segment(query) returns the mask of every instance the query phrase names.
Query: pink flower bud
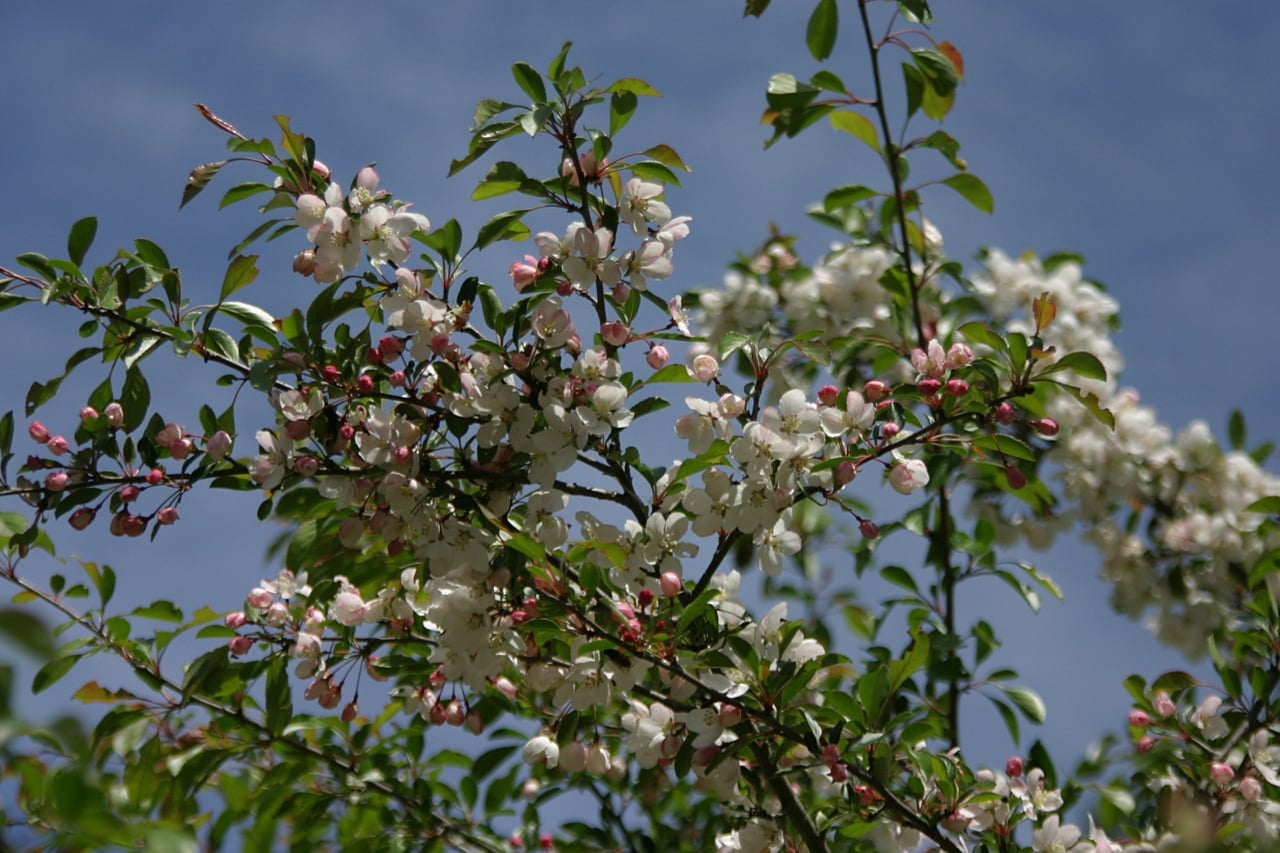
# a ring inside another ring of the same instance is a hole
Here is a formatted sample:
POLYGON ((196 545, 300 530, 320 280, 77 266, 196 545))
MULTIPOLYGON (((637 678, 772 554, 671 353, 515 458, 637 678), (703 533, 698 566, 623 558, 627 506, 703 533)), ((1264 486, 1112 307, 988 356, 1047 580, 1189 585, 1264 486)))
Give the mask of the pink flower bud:
POLYGON ((655 345, 646 355, 646 362, 652 369, 656 370, 661 368, 667 364, 670 358, 669 352, 665 346, 661 345, 655 345))
POLYGON ((156 443, 162 446, 167 446, 182 439, 183 437, 183 428, 175 423, 167 423, 155 436, 156 443))
POLYGON ((940 825, 949 832, 956 833, 964 832, 973 820, 962 812, 957 811, 952 813, 940 821, 940 825))
POLYGON ((663 596, 667 598, 673 598, 679 595, 683 588, 682 580, 679 574, 671 571, 661 573, 659 580, 660 589, 663 596))
POLYGON ((653 592, 647 588, 642 588, 636 597, 641 610, 645 609, 650 605, 651 605, 655 597, 653 592))
POLYGON ((341 699, 341 689, 339 686, 330 684, 325 692, 320 696, 319 701, 320 706, 325 709, 330 710, 337 707, 341 699))
POLYGON ((965 395, 969 389, 969 385, 965 380, 959 379, 950 379, 946 384, 946 390, 947 394, 953 397, 961 397, 965 395))
POLYGON ((96 514, 95 510, 85 507, 81 507, 73 512, 70 517, 68 522, 74 530, 81 531, 87 528, 93 521, 96 514))
POLYGON ((1005 774, 1011 778, 1017 778, 1021 776, 1024 770, 1024 766, 1023 759, 1018 756, 1012 756, 1006 761, 1005 774))
POLYGON ((899 493, 906 495, 929 484, 929 473, 924 462, 917 459, 907 459, 893 466, 889 471, 888 479, 892 488, 899 493))
POLYGON ((837 762, 828 768, 831 779, 833 783, 840 784, 848 780, 849 775, 848 765, 844 762, 837 762))
POLYGON ((406 374, 400 370, 395 370, 388 377, 388 381, 391 386, 399 388, 405 386, 407 379, 406 374))
POLYGON ((111 402, 103 409, 103 415, 106 419, 108 425, 113 428, 119 428, 123 426, 125 419, 123 409, 120 403, 116 402, 111 402))
POLYGON ((692 762, 694 766, 704 767, 710 765, 723 751, 721 747, 713 745, 708 745, 697 750, 693 755, 692 762))
POLYGON ((375 383, 372 377, 367 374, 361 374, 357 380, 357 385, 358 391, 362 394, 369 394, 375 389, 375 383))
POLYGON ((1165 718, 1174 716, 1177 710, 1176 705, 1172 700, 1168 693, 1162 691, 1155 696, 1153 704, 1155 712, 1160 716, 1165 718))
POLYGON ((621 305, 626 302, 629 297, 630 289, 625 283, 620 283, 613 286, 611 290, 611 297, 615 304, 621 305))
POLYGON ((97 419, 99 415, 96 409, 90 406, 85 406, 80 409, 79 416, 82 421, 91 421, 97 419))
POLYGON ((355 701, 353 700, 346 704, 340 714, 341 721, 345 723, 351 723, 358 716, 358 707, 355 701))
POLYGON ((46 444, 51 440, 51 435, 48 429, 39 421, 34 421, 29 425, 28 430, 29 437, 38 444, 46 444))
POLYGON ((525 255, 524 264, 517 260, 507 272, 516 288, 517 293, 523 292, 526 287, 538 280, 538 262, 530 255, 525 255))
POLYGON ((702 382, 709 382, 713 380, 718 376, 719 370, 719 364, 716 358, 708 354, 702 354, 695 357, 692 364, 692 370, 695 377, 702 382))
POLYGON ((605 322, 601 327, 601 336, 605 343, 615 347, 622 346, 630 340, 631 336, 630 330, 623 324, 615 321, 605 322))
POLYGON ((134 537, 140 537, 145 532, 147 524, 145 519, 135 515, 127 514, 123 522, 123 528, 125 536, 134 537))
POLYGON ((167 448, 172 458, 179 460, 185 459, 189 455, 193 448, 193 443, 188 439, 184 438, 169 444, 167 448))
POLYGON ((179 515, 177 508, 172 506, 166 506, 158 510, 155 515, 156 523, 163 525, 170 525, 178 521, 179 515))
POLYGON ((732 728, 740 723, 742 718, 741 710, 737 706, 729 704, 721 704, 718 710, 718 721, 721 727, 727 729, 732 728))
POLYGON ((303 276, 308 277, 312 276, 318 267, 314 249, 306 249, 295 255, 292 264, 292 270, 296 273, 303 276))
POLYGON ((364 525, 360 518, 353 516, 349 516, 342 521, 339 528, 339 541, 345 547, 354 549, 358 544, 361 537, 364 531, 364 525))
POLYGON ((863 390, 867 399, 873 402, 877 402, 888 396, 891 392, 891 387, 882 381, 876 380, 872 380, 865 384, 863 390))
POLYGON ((321 375, 324 380, 329 383, 338 383, 341 379, 341 372, 337 366, 332 364, 328 364, 323 367, 321 371, 321 375))
POLYGON ((283 602, 275 601, 266 610, 264 617, 266 622, 271 625, 277 627, 283 626, 288 621, 289 613, 287 606, 283 602))
POLYGON ((1027 483, 1027 479, 1021 470, 1011 464, 1007 464, 1004 470, 1005 475, 1010 488, 1017 490, 1025 487, 1027 483))
POLYGON ((145 477, 146 482, 150 485, 155 486, 161 485, 164 481, 165 477, 165 472, 160 468, 154 468, 149 470, 145 477))
POLYGON ((254 642, 253 638, 246 636, 238 636, 231 638, 228 642, 228 648, 231 655, 236 656, 242 656, 251 650, 254 642))
POLYGON ((881 434, 886 441, 890 440, 899 433, 901 429, 900 425, 892 421, 884 423, 881 427, 881 434))
POLYGON ((1225 785, 1234 779, 1235 775, 1234 769, 1230 765, 1223 762, 1214 762, 1210 768, 1210 778, 1218 785, 1225 785))
POLYGON ((839 390, 835 385, 827 384, 820 388, 817 395, 819 401, 822 405, 829 406, 835 405, 839 394, 839 390))
POLYGON ((319 461, 313 456, 308 455, 301 456, 294 460, 293 467, 294 471, 305 477, 311 477, 315 476, 319 468, 319 461))
POLYGON ((209 438, 206 447, 206 454, 211 458, 215 460, 220 460, 226 457, 232 445, 232 440, 229 434, 224 431, 220 430, 209 438))
POLYGON ((574 286, 572 282, 566 279, 558 282, 556 288, 557 295, 564 297, 570 296, 574 291, 574 286))
POLYGON ((48 449, 53 455, 58 456, 66 454, 69 449, 69 444, 66 438, 60 435, 51 437, 48 441, 46 445, 48 449))
POLYGON ((1040 435, 1047 437, 1052 437, 1057 435, 1059 431, 1059 426, 1057 422, 1050 418, 1044 418, 1032 422, 1032 425, 1040 435))
POLYGON ((1140 729, 1144 729, 1150 725, 1151 719, 1147 713, 1141 710, 1135 709, 1130 712, 1128 716, 1128 724, 1133 727, 1140 729))
POLYGON ((248 618, 244 612, 239 610, 228 612, 224 617, 224 625, 236 631, 248 623, 248 618))
POLYGON ((128 515, 127 512, 122 511, 114 514, 109 525, 109 532, 114 536, 125 536, 125 520, 128 515))
POLYGON ((838 463, 835 470, 835 481, 838 485, 842 486, 846 485, 854 479, 859 471, 855 461, 846 459, 838 463))
POLYGON ((964 343, 956 342, 948 350, 946 362, 948 367, 955 369, 964 367, 973 361, 974 355, 970 347, 964 343))
POLYGON ((462 725, 473 735, 479 735, 483 733, 485 725, 483 717, 476 709, 470 709, 466 714, 462 725))
POLYGON ((357 173, 356 184, 359 188, 371 193, 377 188, 380 178, 375 168, 371 166, 365 166, 357 173))
POLYGON ((937 394, 942 387, 942 382, 935 378, 925 378, 916 383, 917 390, 925 397, 931 397, 937 394))
POLYGON ((248 604, 258 610, 264 610, 269 607, 274 599, 273 593, 261 587, 254 587, 249 593, 246 599, 248 604))
POLYGON ((129 484, 120 489, 119 494, 120 501, 126 504, 134 501, 140 496, 140 490, 136 485, 129 484))
POLYGON ((314 701, 318 699, 328 688, 327 682, 323 679, 316 679, 309 683, 304 692, 304 698, 314 701))
POLYGON ((314 160, 311 168, 312 174, 326 181, 330 176, 331 172, 328 166, 319 160, 314 160))
POLYGON ((539 847, 544 850, 550 850, 554 848, 554 837, 549 833, 542 833, 539 838, 539 847))
POLYGON ((47 475, 45 479, 44 485, 47 490, 54 492, 59 492, 65 490, 70 480, 69 475, 64 471, 56 471, 47 475))
POLYGON ((879 534, 879 530, 877 525, 869 519, 863 519, 859 524, 859 529, 861 534, 864 538, 871 539, 877 538, 879 534))
POLYGON ((384 353, 377 347, 370 347, 366 351, 365 358, 366 363, 372 366, 379 366, 383 364, 384 360, 384 353))
POLYGON ((465 719, 466 712, 462 704, 455 699, 450 701, 446 707, 446 723, 453 726, 461 726, 465 719))
POLYGON ((434 725, 443 725, 446 721, 446 709, 444 704, 440 702, 436 702, 431 708, 428 715, 429 722, 434 725))
POLYGON ((1262 791, 1262 786, 1258 779, 1252 776, 1248 776, 1241 779, 1238 785, 1238 789, 1242 798, 1250 803, 1256 801, 1260 798, 1262 791))

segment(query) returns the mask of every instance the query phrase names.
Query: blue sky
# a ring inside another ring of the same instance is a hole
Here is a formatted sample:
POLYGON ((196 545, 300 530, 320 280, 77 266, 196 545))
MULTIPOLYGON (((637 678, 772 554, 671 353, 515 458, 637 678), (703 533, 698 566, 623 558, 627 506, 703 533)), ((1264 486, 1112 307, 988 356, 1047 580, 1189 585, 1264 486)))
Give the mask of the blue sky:
MULTIPOLYGON (((881 171, 845 137, 820 129, 764 152, 763 89, 770 74, 816 70, 802 43, 808 4, 778 0, 763 20, 741 19, 739 2, 558 3, 320 3, 87 3, 72 17, 61 4, 3 4, 9 83, 0 94, 7 131, 0 140, 0 173, 8 197, 0 264, 27 250, 61 254, 70 223, 89 214, 101 219, 94 260, 142 235, 165 247, 197 299, 214 297, 229 247, 257 223, 248 207, 216 214, 216 189, 178 213, 180 191, 191 167, 223 156, 223 137, 190 108, 200 100, 250 135, 271 135, 276 112, 318 140, 319 156, 344 178, 375 159, 384 183, 438 223, 454 216, 471 229, 505 204, 475 205, 467 199, 484 166, 446 180, 448 160, 464 152, 474 103, 483 96, 516 97, 508 68, 517 59, 543 67, 565 39, 576 42, 572 56, 590 75, 644 77, 667 97, 643 103, 622 148, 672 143, 695 170, 668 198, 677 213, 694 216, 694 234, 681 247, 670 289, 714 284, 736 252, 759 243, 771 221, 801 236, 800 251, 811 261, 827 247, 828 236, 809 224, 802 209, 838 183, 884 183, 881 171)), ((954 257, 964 258, 984 244, 1010 251, 1073 249, 1088 257, 1087 274, 1106 283, 1122 306, 1125 377, 1174 429, 1201 417, 1221 433, 1231 406, 1245 411, 1254 440, 1280 436, 1280 399, 1272 340, 1280 302, 1273 247, 1280 224, 1280 179, 1273 148, 1280 131, 1271 58, 1280 29, 1280 8, 1260 1, 1221 6, 1188 0, 1152 4, 1091 0, 1058 3, 940 3, 936 33, 964 51, 968 77, 946 126, 996 197, 996 215, 986 217, 941 194, 925 200, 954 257)), ((1126 706, 1119 679, 1138 668, 1152 674, 1178 661, 1108 609, 1091 551, 1066 546, 1038 559, 1067 589, 1068 601, 1031 620, 1011 596, 990 595, 1013 664, 1050 702, 1045 737, 1069 758, 1106 727, 1120 729, 1126 706)), ((182 524, 150 546, 90 534, 61 536, 62 551, 113 563, 138 602, 164 596, 230 609, 265 572, 261 551, 274 532, 254 521, 255 502, 205 495, 184 502, 182 524)), ((56 374, 74 339, 75 317, 16 311, 0 315, 0 409, 19 409, 28 384, 56 374)), ((290 246, 244 296, 278 310, 305 303, 312 290, 287 269, 290 246)), ((170 372, 164 415, 193 424, 203 385, 170 372)), ((846 30, 832 67, 857 89, 867 79, 846 5, 846 30)), ((976 709, 966 732, 989 761, 1002 761, 1008 745, 976 709)), ((498 285, 525 246, 488 254, 475 271, 498 285)), ((40 413, 69 432, 80 401, 68 393, 40 413)), ((259 177, 247 170, 223 176, 219 186, 259 177)), ((25 705, 46 713, 59 697, 25 705)), ((979 608, 991 589, 970 593, 979 608)))

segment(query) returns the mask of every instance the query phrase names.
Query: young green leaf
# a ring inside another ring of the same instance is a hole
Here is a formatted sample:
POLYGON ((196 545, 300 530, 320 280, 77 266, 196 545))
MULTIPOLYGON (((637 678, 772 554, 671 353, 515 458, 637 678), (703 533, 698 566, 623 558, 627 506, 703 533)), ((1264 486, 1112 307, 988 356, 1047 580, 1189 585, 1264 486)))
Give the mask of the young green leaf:
POLYGON ((806 43, 810 52, 817 61, 824 61, 831 55, 836 41, 838 28, 838 9, 836 0, 820 0, 809 18, 806 34, 806 43))
POLYGON ((942 181, 942 183, 953 189, 980 211, 990 214, 994 209, 994 200, 985 183, 975 176, 967 173, 957 173, 942 181))

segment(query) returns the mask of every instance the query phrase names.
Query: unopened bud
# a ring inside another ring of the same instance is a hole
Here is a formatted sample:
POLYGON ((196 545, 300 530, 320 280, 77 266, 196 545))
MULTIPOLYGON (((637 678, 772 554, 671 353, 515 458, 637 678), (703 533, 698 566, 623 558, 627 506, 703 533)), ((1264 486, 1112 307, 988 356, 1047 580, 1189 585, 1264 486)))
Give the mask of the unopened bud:
POLYGON ((81 507, 73 512, 69 519, 69 523, 72 528, 79 531, 86 529, 94 520, 96 513, 94 510, 87 507, 81 507))
POLYGON ((916 383, 916 387, 920 394, 925 397, 931 397, 937 394, 942 386, 941 381, 935 378, 925 378, 916 383))
POLYGON ((229 628, 236 630, 244 626, 248 622, 248 618, 242 610, 228 612, 224 617, 224 625, 229 628))
POLYGON ((876 380, 872 380, 865 384, 863 390, 866 397, 873 402, 877 402, 888 396, 891 392, 891 387, 882 381, 876 380))
POLYGON ((56 456, 60 456, 66 454, 69 449, 69 443, 65 437, 58 435, 48 439, 46 446, 51 453, 56 456))
POLYGON ((651 368, 656 370, 661 368, 666 365, 670 358, 669 352, 665 346, 661 345, 655 345, 646 355, 646 362, 651 368))
POLYGON ((70 481, 70 477, 68 473, 64 471, 55 471, 46 476, 44 484, 46 489, 50 491, 57 492, 65 490, 70 481))
POLYGON ((1154 709, 1159 716, 1164 717, 1171 717, 1175 715, 1177 708, 1168 693, 1160 692, 1154 697, 1154 709))
POLYGON ((1228 764, 1223 762, 1214 762, 1210 768, 1210 777, 1217 785, 1225 785, 1234 779, 1235 775, 1234 769, 1228 764))
POLYGON ((120 428, 124 423, 124 413, 121 404, 117 402, 112 402, 105 407, 102 414, 106 419, 108 425, 113 428, 120 428))
POLYGON ((340 715, 341 722, 350 723, 358 716, 358 706, 353 699, 345 705, 340 715))
POLYGON ((254 642, 253 638, 246 636, 238 636, 231 638, 228 642, 228 647, 230 654, 237 657, 246 654, 252 647, 254 642))
POLYGON ((861 534, 864 538, 871 539, 877 538, 879 534, 878 526, 872 521, 868 519, 863 519, 859 524, 859 529, 861 534))
POLYGON ((1042 418, 1031 423, 1039 434, 1046 437, 1052 437, 1057 435, 1059 431, 1059 426, 1057 422, 1050 418, 1042 418))
POLYGON ((232 445, 232 440, 229 434, 224 431, 220 430, 208 439, 206 446, 206 454, 211 458, 215 460, 220 460, 226 457, 232 445))
POLYGON ((901 426, 895 422, 890 421, 881 425, 881 434, 885 440, 890 440, 901 431, 901 426))
POLYGON ((167 506, 158 510, 155 515, 156 523, 163 525, 170 525, 178 521, 179 515, 177 508, 172 506, 167 506))
POLYGON ((1238 789, 1242 798, 1250 803, 1256 801, 1260 798, 1262 791, 1261 784, 1257 778, 1250 776, 1241 779, 1238 785, 1238 789))
POLYGON ((667 598, 673 598, 679 595, 683 588, 683 584, 680 575, 672 571, 668 571, 661 574, 659 580, 660 588, 663 596, 667 598))
POLYGON ((1005 475, 1010 488, 1017 490, 1025 487, 1027 483, 1027 478, 1020 469, 1010 463, 1005 468, 1005 475))
POLYGON ((713 380, 718 376, 719 370, 719 364, 715 357, 708 354, 702 354, 695 357, 693 361, 692 368, 694 376, 701 382, 709 382, 713 380))
POLYGON ((1133 727, 1141 729, 1147 728, 1151 722, 1150 716, 1144 711, 1135 709, 1130 712, 1128 716, 1128 724, 1133 727))
POLYGON ((996 422, 1002 424, 1011 424, 1016 418, 1016 411, 1010 403, 1006 402, 1002 402, 996 408, 992 416, 996 422))
POLYGON ((822 405, 829 406, 835 405, 839 394, 839 390, 835 385, 827 384, 820 388, 817 395, 819 401, 822 405))
POLYGON ((614 321, 603 323, 600 330, 601 336, 605 343, 611 346, 618 347, 624 345, 631 337, 630 331, 624 324, 614 321))
POLYGON ((96 409, 90 406, 85 406, 79 411, 79 416, 82 421, 91 421, 96 419, 99 415, 96 409))
POLYGON ((846 485, 856 477, 858 470, 856 463, 852 460, 845 459, 838 463, 835 470, 835 481, 838 485, 842 486, 846 485))
POLYGON ((947 394, 953 397, 961 397, 965 395, 969 389, 969 385, 965 380, 959 379, 951 379, 946 384, 946 390, 947 394))
POLYGON ((1024 763, 1022 758, 1018 756, 1012 756, 1006 761, 1005 774, 1011 778, 1017 778, 1021 776, 1024 770, 1024 763))
POLYGON ((51 434, 47 428, 39 421, 34 421, 29 425, 28 430, 29 437, 38 444, 47 444, 51 438, 51 434))

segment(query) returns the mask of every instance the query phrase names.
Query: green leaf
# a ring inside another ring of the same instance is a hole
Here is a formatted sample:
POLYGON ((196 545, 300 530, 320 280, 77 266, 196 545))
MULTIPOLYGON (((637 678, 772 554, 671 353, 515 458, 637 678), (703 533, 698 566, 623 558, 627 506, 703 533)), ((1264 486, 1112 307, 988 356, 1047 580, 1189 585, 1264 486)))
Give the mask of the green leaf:
POLYGON ((1034 690, 1024 687, 1010 687, 1005 689, 1005 693, 1024 715, 1029 720, 1038 724, 1043 723, 1047 715, 1047 710, 1043 700, 1034 690))
POLYGON ((698 381, 684 364, 668 364, 653 373, 647 380, 645 384, 649 384, 665 382, 674 382, 685 383, 698 381))
POLYGON ((642 152, 646 156, 651 158, 673 169, 677 169, 687 173, 692 171, 674 148, 666 144, 660 144, 649 148, 642 152))
POLYGON ((609 132, 611 136, 616 135, 629 121, 638 105, 638 99, 635 93, 625 91, 613 93, 610 99, 610 115, 609 132))
POLYGON ((916 48, 911 51, 913 60, 931 89, 939 96, 944 98, 954 91, 959 81, 959 77, 956 67, 946 55, 934 48, 916 48))
POLYGON ((523 240, 529 236, 529 229, 520 220, 530 209, 517 209, 496 214, 480 227, 474 246, 478 250, 500 240, 523 240))
POLYGON ((181 623, 184 618, 182 611, 170 601, 164 600, 157 600, 150 604, 136 608, 132 611, 132 615, 144 618, 177 623, 181 623))
POLYGON ((121 393, 120 402, 124 412, 124 418, 122 428, 126 433, 132 432, 140 426, 148 414, 150 403, 150 389, 145 377, 137 367, 132 367, 127 370, 121 393))
POLYGON ((866 144, 874 150, 880 152, 880 146, 876 130, 872 122, 863 114, 849 110, 838 110, 829 114, 828 119, 833 128, 847 132, 866 144))
POLYGON ((1268 496, 1256 500, 1246 507, 1244 511, 1260 513, 1271 515, 1280 514, 1280 496, 1268 496))
POLYGON ((1228 420, 1228 437, 1232 449, 1236 451, 1245 451, 1247 444, 1247 430, 1244 415, 1239 409, 1233 409, 1228 420))
POLYGON ((54 645, 48 629, 39 618, 21 608, 0 608, 0 634, 7 635, 14 644, 39 660, 46 660, 54 653, 54 645))
POLYGON ((1071 352, 1058 359, 1047 372, 1054 372, 1070 369, 1083 378, 1106 381, 1107 373, 1105 367, 1097 357, 1087 352, 1071 352))
POLYGON ((512 66, 512 74, 515 81, 522 91, 532 99, 535 104, 545 103, 546 99, 546 92, 542 77, 532 66, 523 62, 518 62, 512 66))
POLYGON ((527 176, 517 164, 507 161, 501 161, 494 164, 473 192, 471 198, 476 201, 499 196, 518 190, 523 182, 528 180, 527 176))
POLYGON ((847 185, 832 190, 824 197, 823 207, 826 212, 830 212, 849 207, 860 202, 879 195, 877 191, 863 185, 847 185))
POLYGON ((232 301, 222 302, 219 308, 219 312, 232 317, 248 326, 259 326, 274 332, 274 326, 275 318, 269 313, 260 307, 247 303, 232 301))
POLYGON ((39 693, 51 686, 68 673, 81 658, 77 655, 68 655, 53 660, 43 666, 34 676, 31 689, 33 693, 39 693))
POLYGON ((220 291, 219 302, 223 301, 230 295, 243 288, 255 280, 259 273, 256 262, 258 255, 239 255, 231 261, 225 274, 220 291))
POLYGON ((1084 392, 1072 385, 1050 380, 1074 397, 1100 422, 1112 429, 1116 428, 1114 415, 1110 410, 1103 407, 1097 395, 1090 392, 1084 392))
POLYGON ((1159 676, 1151 686, 1151 692, 1172 692, 1193 686, 1199 682, 1195 677, 1184 671, 1169 671, 1159 676))
POLYGON ((227 161, 219 161, 204 164, 196 167, 192 170, 184 187, 180 204, 180 209, 199 194, 208 184, 221 168, 225 165, 227 161))
POLYGON ((231 187, 224 194, 219 203, 220 209, 235 203, 262 193, 272 191, 272 186, 259 182, 245 182, 231 187))
POLYGON ((265 712, 267 729, 274 735, 280 735, 293 717, 293 711, 291 698, 292 694, 287 666, 287 657, 275 656, 268 668, 265 698, 266 704, 265 712))
POLYGON ((745 0, 744 12, 743 17, 749 16, 760 17, 767 8, 771 0, 745 0))
POLYGON ((69 259, 77 266, 81 265, 94 239, 97 229, 97 220, 93 217, 87 217, 79 220, 73 225, 68 238, 68 251, 69 259))
POLYGON ((616 94, 625 93, 640 96, 661 97, 661 93, 647 82, 637 78, 620 78, 612 83, 605 91, 616 94))
POLYGON ((942 181, 942 183, 953 189, 980 211, 990 214, 994 212, 994 199, 983 181, 975 176, 967 173, 957 173, 942 181))
POLYGON ((806 43, 811 54, 819 62, 824 61, 831 55, 836 41, 838 28, 838 9, 836 0, 820 0, 809 18, 806 34, 806 43))

